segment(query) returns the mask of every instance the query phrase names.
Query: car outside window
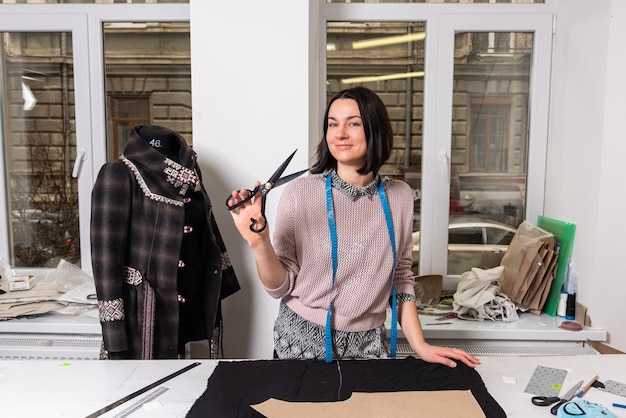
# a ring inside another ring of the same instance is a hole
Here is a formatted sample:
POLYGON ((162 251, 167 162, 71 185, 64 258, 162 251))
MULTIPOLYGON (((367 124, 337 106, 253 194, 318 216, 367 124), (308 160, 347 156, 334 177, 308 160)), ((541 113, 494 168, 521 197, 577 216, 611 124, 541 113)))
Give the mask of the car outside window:
POLYGON ((487 239, 487 243, 491 245, 509 245, 514 235, 514 232, 497 228, 493 228, 487 227, 486 229, 487 239))
POLYGON ((484 241, 483 240, 483 227, 460 227, 460 228, 449 229, 449 244, 475 244, 482 245, 484 241))

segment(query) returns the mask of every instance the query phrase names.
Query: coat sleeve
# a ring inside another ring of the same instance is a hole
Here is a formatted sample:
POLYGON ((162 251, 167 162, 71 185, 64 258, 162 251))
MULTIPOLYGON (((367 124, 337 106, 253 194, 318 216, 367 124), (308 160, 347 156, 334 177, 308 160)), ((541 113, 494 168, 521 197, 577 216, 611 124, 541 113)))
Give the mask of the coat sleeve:
MULTIPOLYGON (((227 249, 220 232, 219 227, 214 216, 211 202, 207 192, 203 185, 204 192, 208 200, 209 206, 208 210, 209 214, 209 219, 212 236, 221 253, 221 273, 222 281, 220 287, 220 300, 224 299, 240 290, 240 285, 230 259, 227 249)), ((195 168, 203 184, 201 168, 197 164, 195 168)))
POLYGON ((215 238, 216 243, 220 249, 222 262, 221 264, 222 272, 222 278, 220 299, 223 299, 235 293, 240 290, 240 286, 225 245, 212 211, 211 212, 210 217, 211 225, 215 238))
POLYGON ((128 238, 132 196, 130 179, 128 170, 120 161, 104 164, 99 173, 92 191, 91 202, 91 223, 90 234, 92 265, 98 301, 99 317, 102 327, 104 347, 108 352, 120 352, 125 351, 129 348, 125 325, 126 316, 124 310, 123 294, 124 272, 124 263, 128 238))

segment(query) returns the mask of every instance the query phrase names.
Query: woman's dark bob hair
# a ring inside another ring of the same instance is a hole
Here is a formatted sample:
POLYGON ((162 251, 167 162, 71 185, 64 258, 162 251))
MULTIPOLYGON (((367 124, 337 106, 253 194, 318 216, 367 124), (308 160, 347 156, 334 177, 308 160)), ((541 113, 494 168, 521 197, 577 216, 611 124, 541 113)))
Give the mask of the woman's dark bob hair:
POLYGON ((393 143, 393 133, 386 107, 378 95, 368 88, 362 87, 355 87, 340 91, 330 100, 326 108, 323 121, 323 137, 317 148, 317 159, 309 171, 314 174, 322 173, 328 170, 337 168, 337 162, 330 152, 327 142, 328 120, 330 106, 338 99, 352 99, 357 103, 363 124, 367 146, 366 158, 362 167, 356 171, 360 174, 366 174, 370 172, 377 174, 380 168, 389 159, 393 143))

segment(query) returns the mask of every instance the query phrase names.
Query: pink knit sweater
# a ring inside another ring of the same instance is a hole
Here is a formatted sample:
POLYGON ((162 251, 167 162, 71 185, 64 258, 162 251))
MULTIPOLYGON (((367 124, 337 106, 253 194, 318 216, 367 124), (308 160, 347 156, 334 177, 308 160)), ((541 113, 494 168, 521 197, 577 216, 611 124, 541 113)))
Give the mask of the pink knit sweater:
MULTIPOLYGON (((393 258, 389 234, 378 192, 373 197, 359 196, 353 200, 333 187, 333 195, 338 241, 338 264, 334 290, 332 290, 332 257, 325 196, 325 176, 315 175, 296 179, 288 184, 281 197, 273 238, 275 252, 288 270, 284 282, 278 289, 265 289, 273 298, 281 298, 295 312, 307 320, 321 325, 325 324, 327 308, 332 294, 332 329, 352 332, 366 331, 383 325, 391 292, 390 274, 392 270, 393 258)), ((397 293, 414 294, 414 278, 411 270, 413 201, 411 189, 405 182, 395 180, 386 191, 393 220, 398 262, 395 275, 397 293)))

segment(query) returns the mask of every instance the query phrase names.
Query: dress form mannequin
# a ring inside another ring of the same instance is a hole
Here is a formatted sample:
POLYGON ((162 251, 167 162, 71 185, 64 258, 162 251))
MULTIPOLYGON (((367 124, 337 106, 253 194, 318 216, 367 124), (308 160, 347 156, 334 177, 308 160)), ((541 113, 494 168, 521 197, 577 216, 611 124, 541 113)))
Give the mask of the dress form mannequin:
MULTIPOLYGON (((201 192, 189 188, 185 194, 185 218, 183 236, 178 267, 177 283, 179 308, 179 328, 178 351, 179 356, 185 356, 185 343, 208 339, 204 325, 204 301, 201 296, 204 289, 202 256, 205 252, 203 237, 207 234, 206 226, 203 221, 206 217, 206 209, 203 204, 201 192)), ((179 163, 180 140, 175 135, 150 127, 143 127, 139 132, 142 137, 147 140, 149 145, 171 160, 179 163)))
MULTIPOLYGON (((239 287, 211 210, 211 203, 203 187, 195 153, 177 133, 159 126, 140 126, 132 129, 127 146, 119 160, 105 164, 100 172, 92 193, 92 260, 103 334, 103 357, 147 359, 156 358, 176 358, 184 355, 186 342, 209 339, 213 347, 220 347, 221 329, 221 299, 237 291, 239 287)), ((210 355, 217 358, 220 354, 216 349, 210 355)))

